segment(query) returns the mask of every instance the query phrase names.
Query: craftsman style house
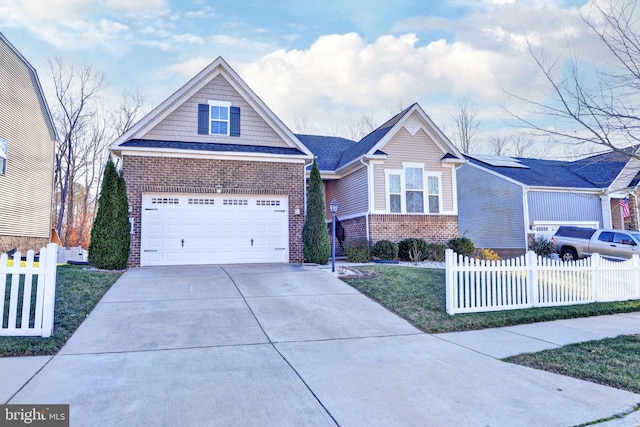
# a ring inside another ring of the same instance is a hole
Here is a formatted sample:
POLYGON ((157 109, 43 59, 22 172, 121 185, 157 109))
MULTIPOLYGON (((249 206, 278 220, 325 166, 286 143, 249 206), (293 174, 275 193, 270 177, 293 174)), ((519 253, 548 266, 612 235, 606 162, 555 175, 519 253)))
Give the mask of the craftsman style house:
POLYGON ((340 203, 339 216, 348 238, 364 237, 373 240, 418 237, 443 242, 458 235, 456 170, 465 160, 419 106, 413 104, 358 142, 341 138, 293 134, 222 58, 218 58, 158 106, 112 144, 111 151, 121 158, 129 197, 132 226, 130 266, 146 265, 222 263, 303 262, 302 229, 304 222, 306 181, 313 158, 317 159, 325 185, 326 204, 334 198, 340 203))

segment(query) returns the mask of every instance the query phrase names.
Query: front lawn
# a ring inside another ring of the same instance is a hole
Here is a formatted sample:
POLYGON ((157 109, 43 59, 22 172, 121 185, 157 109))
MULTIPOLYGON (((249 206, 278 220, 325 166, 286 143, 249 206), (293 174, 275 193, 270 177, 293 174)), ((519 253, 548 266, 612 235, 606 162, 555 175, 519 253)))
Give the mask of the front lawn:
POLYGON ((624 335, 619 337, 568 345, 560 348, 548 350, 536 353, 527 353, 510 357, 502 360, 509 362, 573 377, 630 391, 636 393, 640 393, 640 336, 624 335))
POLYGON ((92 310, 105 293, 123 272, 97 271, 84 270, 81 266, 64 265, 57 268, 56 298, 55 307, 54 329, 53 334, 50 338, 34 337, 8 337, 0 336, 0 357, 17 356, 52 355, 58 352, 92 310))
POLYGON ((640 311, 640 301, 631 301, 608 303, 598 303, 548 308, 537 308, 492 312, 450 315, 446 314, 445 283, 445 270, 395 266, 363 266, 358 268, 365 274, 365 278, 348 278, 342 279, 361 292, 407 320, 418 328, 427 333, 439 333, 500 327, 561 319, 640 311))

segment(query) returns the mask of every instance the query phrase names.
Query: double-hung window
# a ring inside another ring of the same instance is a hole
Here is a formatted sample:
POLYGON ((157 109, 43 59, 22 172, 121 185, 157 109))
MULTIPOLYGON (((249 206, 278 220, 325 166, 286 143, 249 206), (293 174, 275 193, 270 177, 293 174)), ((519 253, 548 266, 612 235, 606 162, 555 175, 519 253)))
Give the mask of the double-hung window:
POLYGON ((436 172, 424 171, 424 164, 410 163, 403 163, 403 170, 386 170, 385 173, 387 189, 387 204, 389 213, 421 213, 438 214, 441 210, 441 172, 436 172))
POLYGON ((209 101, 209 134, 214 135, 229 135, 229 119, 230 115, 229 113, 230 103, 213 101, 209 101))
POLYGON ((215 135, 236 137, 240 137, 240 107, 232 106, 230 102, 222 101, 214 101, 210 100, 207 104, 198 104, 198 134, 205 135, 215 135))
POLYGON ((5 175, 6 173, 6 168, 8 153, 8 141, 0 137, 0 175, 5 175))

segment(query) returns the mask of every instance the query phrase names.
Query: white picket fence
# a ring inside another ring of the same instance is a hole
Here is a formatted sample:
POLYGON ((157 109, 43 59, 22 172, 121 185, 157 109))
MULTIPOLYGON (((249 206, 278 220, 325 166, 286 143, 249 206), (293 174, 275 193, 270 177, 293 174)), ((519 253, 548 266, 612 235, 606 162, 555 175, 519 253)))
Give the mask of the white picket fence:
POLYGON ((624 261, 612 261, 595 254, 588 258, 567 262, 541 257, 530 251, 521 257, 498 261, 488 261, 465 257, 447 249, 446 254, 446 309, 449 314, 519 309, 524 308, 558 306, 613 301, 620 301, 640 299, 640 258, 635 254, 632 259, 624 261))
POLYGON ((34 266, 34 250, 28 250, 26 258, 26 266, 21 266, 21 254, 18 252, 14 254, 12 266, 8 266, 8 257, 6 253, 0 255, 0 309, 0 336, 36 336, 49 337, 53 334, 55 299, 57 247, 55 243, 49 243, 46 248, 41 248, 38 266, 34 266))

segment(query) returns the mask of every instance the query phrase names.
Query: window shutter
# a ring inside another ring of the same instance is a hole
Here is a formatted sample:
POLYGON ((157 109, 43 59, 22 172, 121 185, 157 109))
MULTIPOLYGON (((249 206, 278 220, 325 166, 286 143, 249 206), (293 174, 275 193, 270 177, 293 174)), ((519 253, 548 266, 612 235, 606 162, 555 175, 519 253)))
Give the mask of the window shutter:
POLYGON ((230 107, 230 136, 235 137, 240 137, 240 107, 230 107))
POLYGON ((202 134, 207 135, 209 134, 209 104, 198 104, 198 134, 202 134))

